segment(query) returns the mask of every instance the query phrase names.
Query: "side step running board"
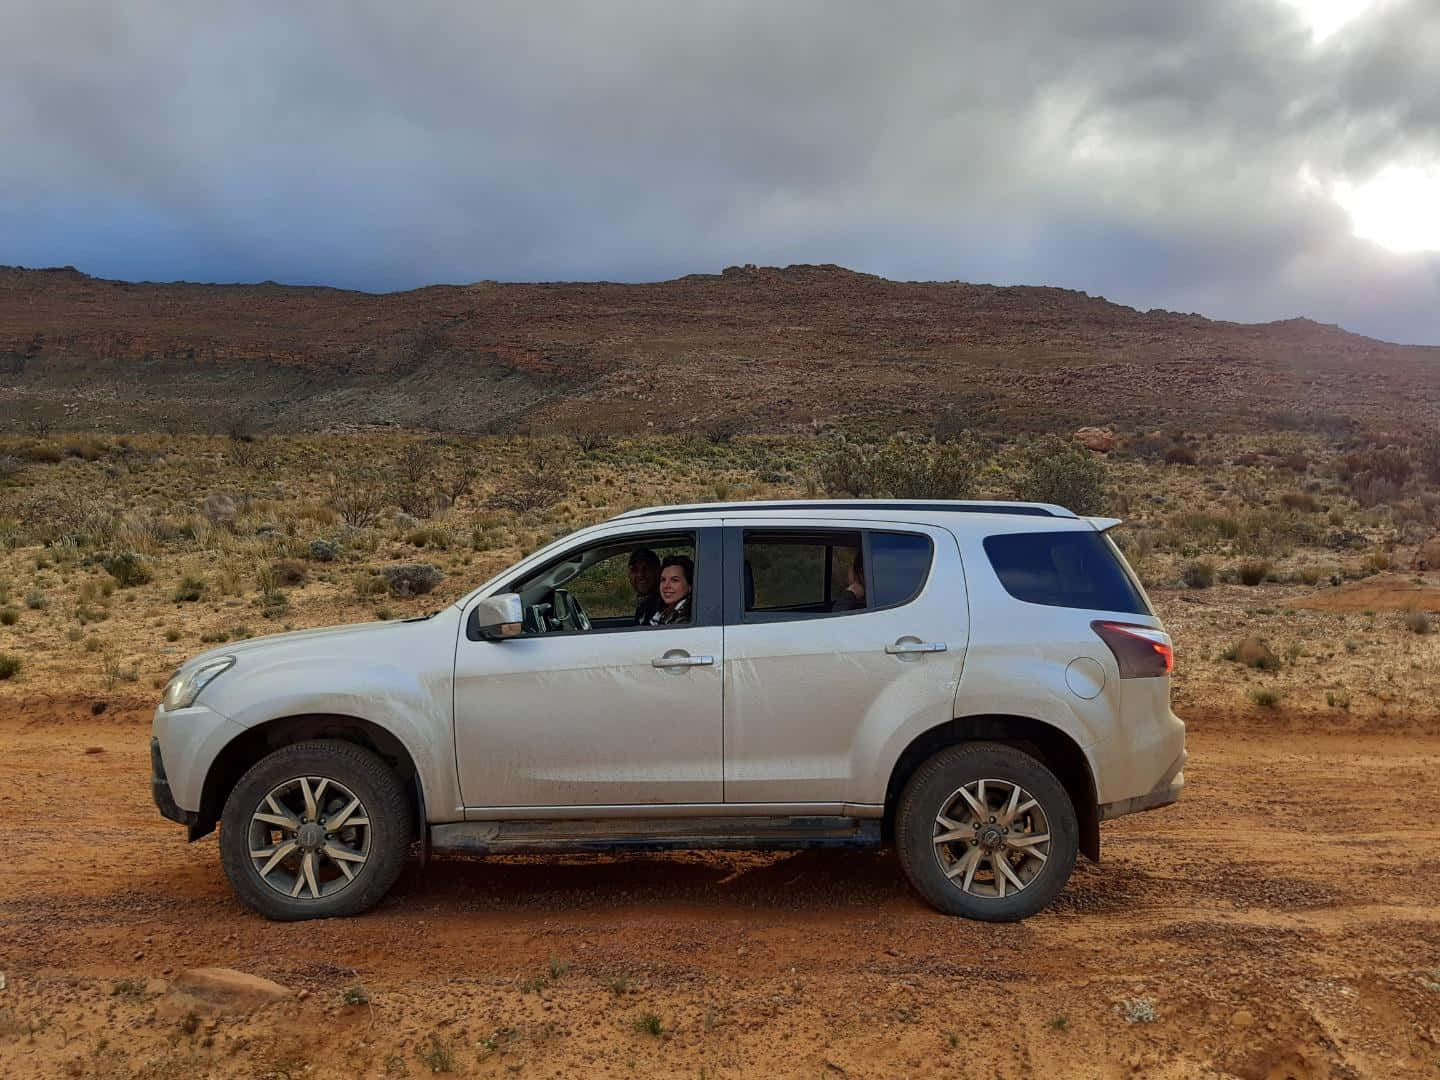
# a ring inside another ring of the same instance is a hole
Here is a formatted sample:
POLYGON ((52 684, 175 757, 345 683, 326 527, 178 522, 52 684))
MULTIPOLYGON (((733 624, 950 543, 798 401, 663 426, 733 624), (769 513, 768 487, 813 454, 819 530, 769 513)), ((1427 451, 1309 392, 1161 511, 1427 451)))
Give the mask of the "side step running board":
POLYGON ((882 822, 878 819, 819 817, 762 817, 575 820, 486 821, 434 825, 430 829, 430 846, 432 851, 477 854, 507 854, 564 852, 654 851, 680 849, 739 849, 784 850, 824 847, 880 846, 882 822))

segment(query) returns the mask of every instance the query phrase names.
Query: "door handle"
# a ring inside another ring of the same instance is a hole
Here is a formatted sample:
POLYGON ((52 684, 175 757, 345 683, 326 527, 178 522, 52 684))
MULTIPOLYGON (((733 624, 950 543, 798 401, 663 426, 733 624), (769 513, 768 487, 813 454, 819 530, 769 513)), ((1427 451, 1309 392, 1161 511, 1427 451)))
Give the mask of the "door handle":
POLYGON ((893 655, 924 653, 938 653, 947 651, 947 643, 941 642, 901 642, 885 646, 885 653, 893 655))
POLYGON ((652 666, 656 668, 675 668, 713 665, 715 661, 714 657, 708 655, 692 656, 686 655, 684 656, 668 656, 652 659, 652 666))

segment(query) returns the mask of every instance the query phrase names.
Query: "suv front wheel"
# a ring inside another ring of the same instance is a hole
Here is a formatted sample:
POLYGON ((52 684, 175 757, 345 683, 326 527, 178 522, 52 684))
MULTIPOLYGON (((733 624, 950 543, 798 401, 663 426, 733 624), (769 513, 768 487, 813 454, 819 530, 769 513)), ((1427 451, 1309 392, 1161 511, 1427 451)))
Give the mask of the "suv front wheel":
POLYGON ((1075 811, 1068 794, 1053 773, 1037 759, 1012 747, 991 743, 969 743, 946 748, 928 759, 911 777, 899 800, 895 825, 896 844, 903 867, 916 890, 941 912, 986 921, 1016 921, 1042 910, 1062 888, 1073 870, 1078 848, 1078 829, 1075 811))
POLYGON ((400 783, 389 767, 368 749, 341 740, 313 740, 282 747, 259 761, 242 776, 228 796, 221 818, 220 849, 223 867, 238 895, 252 908, 270 919, 286 921, 355 914, 373 907, 392 886, 403 867, 413 830, 411 808, 400 783))

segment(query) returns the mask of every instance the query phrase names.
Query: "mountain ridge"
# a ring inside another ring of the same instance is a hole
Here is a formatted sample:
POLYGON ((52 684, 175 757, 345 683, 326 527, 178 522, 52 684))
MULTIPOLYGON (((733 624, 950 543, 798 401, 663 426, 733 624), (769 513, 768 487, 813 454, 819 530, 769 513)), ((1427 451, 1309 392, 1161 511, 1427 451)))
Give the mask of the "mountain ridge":
POLYGON ((473 432, 533 424, 655 430, 713 422, 756 431, 888 421, 920 427, 947 411, 979 426, 1050 427, 1086 423, 1228 429, 1371 425, 1401 431, 1440 422, 1440 347, 1391 344, 1304 317, 1247 325, 1161 309, 1139 310, 1086 292, 1048 286, 896 281, 829 264, 738 266, 651 283, 579 282, 437 284, 397 293, 368 293, 316 285, 127 282, 93 277, 71 267, 0 267, 0 402, 12 428, 42 422, 80 428, 224 430, 238 412, 255 414, 257 425, 280 431, 378 424, 473 432))

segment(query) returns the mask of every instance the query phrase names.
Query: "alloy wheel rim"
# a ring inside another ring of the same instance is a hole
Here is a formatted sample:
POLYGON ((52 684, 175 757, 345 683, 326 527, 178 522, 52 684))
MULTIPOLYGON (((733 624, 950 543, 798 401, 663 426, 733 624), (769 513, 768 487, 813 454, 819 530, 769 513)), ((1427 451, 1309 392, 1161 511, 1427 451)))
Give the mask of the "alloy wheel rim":
POLYGON ((362 871, 370 855, 372 833, 369 815, 362 801, 348 787, 329 777, 300 776, 279 783, 259 801, 251 815, 248 833, 248 856, 258 877, 267 887, 288 898, 311 901, 329 897, 349 886, 362 871))
POLYGON ((934 821, 932 843, 938 864, 950 883, 969 895, 986 899, 1005 899, 1027 889, 1043 871, 1052 851, 1049 821, 1040 802, 1017 782, 996 778, 982 778, 960 787, 943 801, 934 821))

